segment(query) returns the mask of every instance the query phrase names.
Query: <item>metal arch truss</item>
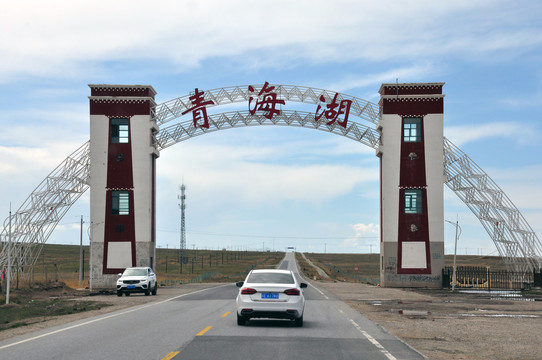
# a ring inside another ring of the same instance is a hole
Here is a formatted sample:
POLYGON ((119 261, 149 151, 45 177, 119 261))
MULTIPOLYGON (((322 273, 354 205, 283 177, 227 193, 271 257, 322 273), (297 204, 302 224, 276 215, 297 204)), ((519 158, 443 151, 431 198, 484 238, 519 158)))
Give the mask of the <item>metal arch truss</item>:
POLYGON ((510 271, 521 272, 536 270, 542 268, 542 246, 537 236, 520 212, 506 195, 497 185, 479 166, 457 147, 445 138, 444 143, 444 164, 446 184, 469 208, 477 217, 495 244, 501 256, 505 261, 507 267, 510 271))
MULTIPOLYGON (((21 277, 28 276, 33 266, 37 260, 44 244, 58 223, 74 203, 89 187, 88 183, 90 166, 89 140, 69 156, 41 182, 11 218, 11 263, 18 268, 21 277)), ((0 269, 6 269, 8 262, 9 216, 5 221, 0 237, 2 248, 0 255, 0 269)))
POLYGON ((263 115, 252 115, 247 111, 238 111, 222 113, 208 116, 209 120, 209 128, 204 128, 200 126, 194 126, 193 120, 188 120, 177 124, 162 128, 155 136, 156 145, 160 150, 193 137, 207 133, 225 129, 251 126, 268 125, 290 126, 316 129, 341 135, 366 145, 374 149, 378 148, 380 141, 380 133, 374 129, 364 125, 350 121, 346 128, 336 124, 326 125, 325 121, 315 121, 315 113, 283 110, 281 112, 270 119, 263 115))
MULTIPOLYGON (((320 103, 320 98, 322 95, 327 102, 331 101, 337 94, 337 100, 351 100, 352 104, 350 110, 350 114, 369 121, 374 124, 377 124, 379 120, 379 109, 378 105, 359 98, 344 94, 322 89, 298 86, 271 84, 274 88, 273 91, 279 99, 283 100, 306 103, 316 104, 320 103)), ((248 101, 253 94, 248 90, 248 86, 236 86, 215 89, 211 90, 205 90, 204 99, 213 101, 214 105, 207 105, 208 108, 219 105, 229 104, 244 101, 248 101)), ((173 99, 158 105, 154 109, 152 115, 158 125, 164 124, 181 116, 183 112, 191 108, 193 105, 189 99, 190 95, 185 96, 173 99)), ((255 88, 263 88, 264 85, 251 85, 255 88)))

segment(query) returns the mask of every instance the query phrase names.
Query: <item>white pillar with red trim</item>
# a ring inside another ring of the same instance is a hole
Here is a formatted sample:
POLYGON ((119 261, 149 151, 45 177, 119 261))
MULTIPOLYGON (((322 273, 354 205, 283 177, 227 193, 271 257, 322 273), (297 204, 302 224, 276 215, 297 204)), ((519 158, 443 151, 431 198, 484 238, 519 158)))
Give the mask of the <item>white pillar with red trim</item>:
POLYGON ((379 91, 381 97, 379 102, 381 113, 378 129, 381 133, 381 145, 378 151, 380 159, 381 183, 381 256, 380 263, 381 285, 389 287, 442 287, 442 270, 444 266, 444 233, 443 186, 444 182, 443 161, 443 99, 442 88, 445 83, 396 83, 382 85, 379 91))
POLYGON ((152 141, 152 133, 158 130, 150 111, 155 105, 154 99, 156 92, 150 85, 89 85, 91 89, 90 104, 90 150, 91 166, 90 187, 91 221, 89 230, 91 254, 90 288, 113 288, 118 273, 131 266, 154 266, 155 252, 155 161, 159 154, 152 141))

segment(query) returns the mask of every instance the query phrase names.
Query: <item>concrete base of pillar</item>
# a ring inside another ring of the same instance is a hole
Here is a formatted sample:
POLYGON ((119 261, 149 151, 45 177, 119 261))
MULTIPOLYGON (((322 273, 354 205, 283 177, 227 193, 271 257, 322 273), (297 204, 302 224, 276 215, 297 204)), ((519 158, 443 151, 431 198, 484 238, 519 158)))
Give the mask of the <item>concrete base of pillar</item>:
MULTIPOLYGON (((116 283, 118 276, 117 274, 103 274, 104 247, 104 243, 96 242, 90 245, 91 258, 90 281, 89 280, 91 290, 104 289, 109 289, 107 290, 115 289, 116 283)), ((145 266, 151 267, 154 269, 156 261, 155 250, 155 244, 150 242, 136 242, 136 266, 147 267, 145 266)))
POLYGON ((442 288, 442 270, 444 267, 444 242, 435 242, 430 244, 431 258, 431 274, 398 274, 397 271, 398 266, 397 262, 398 246, 398 242, 389 242, 385 243, 381 243, 380 276, 380 283, 382 287, 410 287, 433 288, 442 288))

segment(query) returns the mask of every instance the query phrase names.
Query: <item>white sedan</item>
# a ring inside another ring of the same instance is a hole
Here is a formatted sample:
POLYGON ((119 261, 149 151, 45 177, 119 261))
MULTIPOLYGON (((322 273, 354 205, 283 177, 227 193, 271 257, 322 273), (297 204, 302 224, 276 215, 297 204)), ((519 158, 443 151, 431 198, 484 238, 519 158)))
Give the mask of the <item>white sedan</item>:
POLYGON ((286 319, 293 320, 296 326, 303 326, 303 317, 305 301, 302 289, 307 287, 307 284, 298 282, 292 271, 288 270, 262 269, 257 269, 250 272, 247 276, 244 282, 235 283, 240 289, 236 299, 237 309, 237 321, 238 325, 243 325, 249 320, 253 318, 265 318, 286 319))

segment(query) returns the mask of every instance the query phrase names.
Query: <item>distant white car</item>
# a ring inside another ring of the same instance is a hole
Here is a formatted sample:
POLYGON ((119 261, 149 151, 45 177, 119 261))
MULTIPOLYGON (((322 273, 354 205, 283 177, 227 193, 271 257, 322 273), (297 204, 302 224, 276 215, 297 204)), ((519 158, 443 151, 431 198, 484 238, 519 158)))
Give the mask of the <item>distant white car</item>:
POLYGON ((237 321, 238 325, 243 325, 249 320, 253 318, 265 318, 286 319, 293 320, 296 326, 303 327, 303 319, 305 300, 302 289, 307 287, 307 284, 298 282, 292 271, 288 270, 262 269, 257 269, 250 272, 247 276, 244 282, 239 282, 235 284, 240 288, 236 299, 237 309, 237 321))
POLYGON ((123 292, 127 297, 132 293, 138 292, 143 293, 147 296, 151 294, 156 296, 157 290, 157 282, 156 275, 150 267, 129 267, 131 268, 126 268, 117 281, 116 285, 117 295, 122 296, 123 292))

